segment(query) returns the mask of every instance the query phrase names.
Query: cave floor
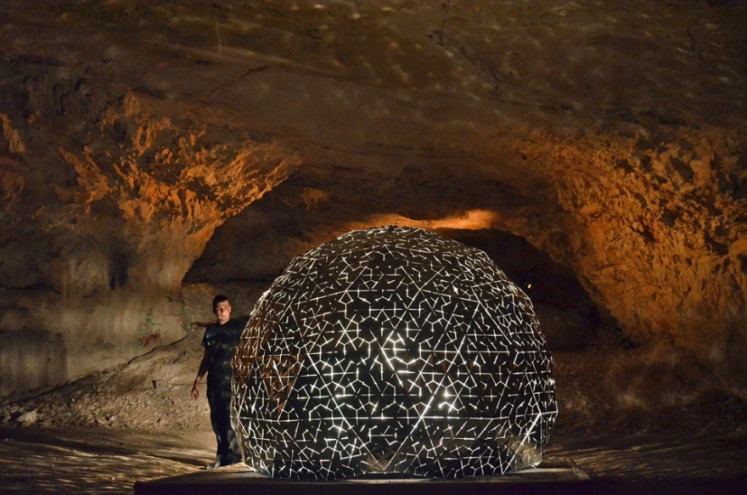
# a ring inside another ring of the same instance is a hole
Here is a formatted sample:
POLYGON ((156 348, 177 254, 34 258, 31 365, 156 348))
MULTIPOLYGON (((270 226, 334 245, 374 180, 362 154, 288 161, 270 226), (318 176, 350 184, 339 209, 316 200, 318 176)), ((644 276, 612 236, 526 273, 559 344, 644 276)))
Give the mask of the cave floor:
MULTIPOLYGON (((127 494, 134 494, 134 483, 191 474, 204 474, 192 478, 205 480, 204 466, 211 463, 213 437, 210 431, 184 431, 173 434, 104 428, 66 429, 21 428, 0 428, 0 483, 4 493, 13 494, 65 492, 127 494)), ((543 465, 566 466, 568 472, 573 471, 577 480, 590 479, 580 487, 595 488, 589 491, 622 492, 630 490, 661 493, 694 493, 747 486, 747 443, 741 438, 688 439, 636 437, 624 439, 556 439, 546 452, 543 465)), ((548 488, 547 481, 552 481, 553 492, 562 491, 564 481, 553 481, 551 475, 534 486, 548 488)), ((520 492, 530 492, 530 483, 523 483, 520 492)), ((565 487, 577 492, 579 487, 566 483, 565 487)), ((508 486, 501 484, 504 493, 508 486)))

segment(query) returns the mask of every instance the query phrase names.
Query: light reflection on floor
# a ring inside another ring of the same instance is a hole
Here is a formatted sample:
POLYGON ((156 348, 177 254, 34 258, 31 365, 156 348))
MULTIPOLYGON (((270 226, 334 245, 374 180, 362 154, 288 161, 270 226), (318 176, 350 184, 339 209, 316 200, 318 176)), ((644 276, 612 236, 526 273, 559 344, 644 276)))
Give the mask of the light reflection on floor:
POLYGON ((613 441, 602 441, 596 447, 586 441, 586 445, 575 445, 571 442, 548 449, 547 456, 562 455, 570 458, 592 478, 609 477, 628 477, 644 479, 687 478, 718 478, 747 477, 747 442, 743 439, 664 439, 638 438, 613 441))
MULTIPOLYGON (((87 493, 133 494, 133 482, 197 472, 212 461, 212 432, 204 431, 174 435, 106 429, 62 430, 13 428, 0 430, 0 485, 4 494, 87 493)), ((639 439, 601 442, 560 442, 550 447, 545 457, 548 462, 563 459, 579 467, 594 479, 626 477, 642 479, 747 477, 747 447, 742 440, 717 439, 711 440, 666 440, 639 439)))
POLYGON ((87 493, 132 494, 134 481, 171 476, 197 471, 214 460, 210 442, 214 441, 211 432, 184 434, 178 437, 162 434, 98 429, 76 430, 2 429, 0 433, 0 485, 4 494, 59 493, 87 493))

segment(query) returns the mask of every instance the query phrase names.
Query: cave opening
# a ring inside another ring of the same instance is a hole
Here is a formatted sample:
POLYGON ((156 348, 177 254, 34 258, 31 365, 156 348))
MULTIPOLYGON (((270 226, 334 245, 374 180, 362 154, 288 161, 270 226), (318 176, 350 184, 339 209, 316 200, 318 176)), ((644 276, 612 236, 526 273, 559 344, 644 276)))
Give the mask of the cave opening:
MULTIPOLYGON (((493 228, 479 229, 437 228, 435 232, 445 237, 484 251, 532 300, 550 349, 565 350, 579 350, 591 346, 631 346, 631 341, 623 336, 617 323, 607 310, 593 300, 570 268, 553 260, 549 254, 534 246, 524 238, 507 231, 493 228)), ((246 300, 236 302, 243 316, 247 317, 254 302, 292 258, 307 250, 314 239, 330 237, 330 233, 340 231, 340 227, 321 224, 328 232, 319 232, 320 225, 312 222, 303 226, 278 220, 270 222, 259 213, 249 211, 217 230, 213 240, 207 244, 202 256, 195 261, 184 280, 185 287, 195 284, 213 284, 246 296, 246 300), (262 261, 246 262, 254 257, 262 261)), ((264 198, 254 207, 261 212, 266 204, 264 198)), ((304 213, 295 212, 296 222, 304 213)), ((273 201, 267 201, 267 208, 272 208, 273 201)))
POLYGON ((510 232, 496 229, 474 230, 440 229, 439 234, 482 250, 529 296, 533 303, 549 346, 554 350, 578 350, 588 346, 622 344, 619 328, 607 310, 598 306, 584 289, 571 269, 553 260, 549 254, 535 247, 525 239, 510 232))

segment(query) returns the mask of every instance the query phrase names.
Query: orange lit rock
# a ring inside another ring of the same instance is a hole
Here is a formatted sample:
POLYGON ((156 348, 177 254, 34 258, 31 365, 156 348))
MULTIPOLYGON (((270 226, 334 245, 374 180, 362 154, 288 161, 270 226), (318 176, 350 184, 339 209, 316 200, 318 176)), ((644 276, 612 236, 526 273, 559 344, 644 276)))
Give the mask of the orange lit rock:
MULTIPOLYGON (((694 351, 718 373, 744 384, 747 297, 745 228, 747 77, 743 71, 746 9, 738 2, 613 2, 604 7, 568 2, 456 2, 436 6, 429 2, 269 2, 241 5, 228 2, 59 3, 49 0, 28 9, 23 1, 8 2, 0 34, 0 108, 1 304, 8 309, 1 332, 37 331, 63 335, 70 378, 140 353, 142 322, 161 323, 163 344, 181 336, 180 292, 182 281, 268 281, 295 255, 352 229, 388 223, 486 234, 499 257, 499 231, 521 238, 571 272, 591 298, 605 329, 619 327, 624 337, 637 342, 669 340, 694 351)), ((590 341, 592 333, 574 332, 558 324, 563 340, 590 341)), ((557 305, 545 314, 563 314, 557 305)))

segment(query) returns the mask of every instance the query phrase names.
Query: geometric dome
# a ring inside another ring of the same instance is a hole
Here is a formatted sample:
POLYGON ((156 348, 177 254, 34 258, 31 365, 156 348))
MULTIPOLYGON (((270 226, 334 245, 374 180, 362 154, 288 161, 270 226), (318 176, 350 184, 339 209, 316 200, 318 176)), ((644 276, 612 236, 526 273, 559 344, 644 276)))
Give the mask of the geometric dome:
POLYGON ((274 478, 334 479, 376 475, 449 478, 496 475, 539 464, 557 413, 551 358, 529 298, 481 251, 421 229, 386 227, 351 232, 295 258, 256 304, 234 356, 233 420, 248 465, 274 478))

